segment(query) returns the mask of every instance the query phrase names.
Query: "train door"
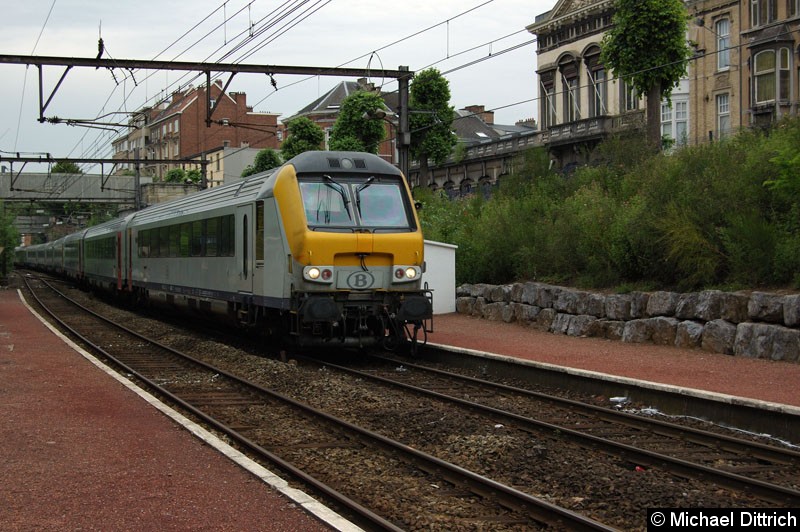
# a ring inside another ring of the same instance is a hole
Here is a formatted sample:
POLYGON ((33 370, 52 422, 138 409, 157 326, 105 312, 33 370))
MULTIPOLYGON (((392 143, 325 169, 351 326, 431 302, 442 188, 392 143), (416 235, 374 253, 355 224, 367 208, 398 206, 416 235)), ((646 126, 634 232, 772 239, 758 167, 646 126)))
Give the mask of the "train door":
POLYGON ((241 293, 252 293, 253 289, 254 269, 254 240, 253 236, 255 224, 255 219, 253 211, 253 206, 251 204, 237 207, 236 214, 235 254, 237 277, 234 281, 237 291, 241 293))
POLYGON ((116 232, 115 245, 116 267, 117 290, 122 290, 123 286, 123 261, 122 257, 123 245, 123 232, 116 232))

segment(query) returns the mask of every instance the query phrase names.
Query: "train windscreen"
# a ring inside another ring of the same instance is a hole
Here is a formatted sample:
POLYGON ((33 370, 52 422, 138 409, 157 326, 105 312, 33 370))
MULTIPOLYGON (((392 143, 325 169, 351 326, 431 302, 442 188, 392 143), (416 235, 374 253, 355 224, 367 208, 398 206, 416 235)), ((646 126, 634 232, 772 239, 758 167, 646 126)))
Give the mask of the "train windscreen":
POLYGON ((414 224, 405 195, 405 190, 397 179, 363 178, 348 178, 323 176, 322 179, 304 180, 299 182, 306 217, 309 227, 316 230, 337 229, 352 230, 356 228, 377 231, 399 230, 404 231, 413 230, 414 224))

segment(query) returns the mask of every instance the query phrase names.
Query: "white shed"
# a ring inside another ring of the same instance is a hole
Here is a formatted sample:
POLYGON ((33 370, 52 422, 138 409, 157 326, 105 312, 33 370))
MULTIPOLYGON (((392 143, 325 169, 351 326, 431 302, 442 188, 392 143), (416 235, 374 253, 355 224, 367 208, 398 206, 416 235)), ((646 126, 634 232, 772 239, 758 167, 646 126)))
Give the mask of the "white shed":
POLYGON ((429 288, 433 290, 433 314, 443 314, 455 312, 456 308, 455 299, 456 290, 455 269, 455 257, 457 246, 449 244, 425 240, 424 252, 426 265, 426 270, 422 277, 423 283, 427 283, 429 288))

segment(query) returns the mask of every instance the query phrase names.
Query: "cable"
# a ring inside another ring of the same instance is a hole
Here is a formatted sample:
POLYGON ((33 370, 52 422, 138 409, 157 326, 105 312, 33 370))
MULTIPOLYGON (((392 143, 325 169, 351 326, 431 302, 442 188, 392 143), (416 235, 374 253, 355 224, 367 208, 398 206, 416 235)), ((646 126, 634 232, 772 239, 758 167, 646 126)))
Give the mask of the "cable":
MULTIPOLYGON (((236 61, 240 61, 247 57, 249 57, 273 41, 329 3, 331 0, 328 0, 321 5, 318 2, 284 25, 271 35, 262 41, 258 46, 254 47, 249 50, 236 61)), ((494 1, 490 0, 479 5, 469 9, 451 18, 405 37, 395 41, 378 49, 381 50, 396 44, 449 22, 467 14, 494 1)), ((289 2, 284 3, 280 8, 271 12, 277 17, 277 21, 271 24, 267 24, 256 33, 251 33, 254 38, 264 33, 267 29, 293 12, 306 3, 306 1, 302 1, 299 5, 288 8, 289 2), (288 12, 281 14, 281 8, 288 12)), ((253 38, 247 38, 233 49, 221 57, 227 57, 242 47, 253 38)), ((201 41, 221 26, 218 25, 215 29, 189 47, 186 51, 201 41)), ((260 20, 259 23, 269 18, 269 15, 260 20)), ((206 20, 212 15, 208 15, 204 20, 206 20)), ((220 9, 218 7, 212 14, 220 9)), ((243 12, 242 8, 237 14, 243 12)), ((182 76, 179 81, 187 76, 182 76)), ((196 28, 199 24, 197 24, 192 28, 196 28)), ((237 37, 242 35, 242 31, 237 37)), ((189 33, 190 29, 184 35, 189 33)), ((197 79, 197 76, 191 79, 197 79)), ((127 102, 127 96, 124 101, 127 102)), ((357 58, 349 62, 357 60, 357 58)))
MULTIPOLYGON (((287 0, 284 4, 277 9, 272 11, 271 13, 261 19, 257 24, 271 17, 280 15, 282 10, 286 10, 286 6, 290 4, 294 0, 287 0)), ((222 27, 222 24, 218 25, 200 39, 191 45, 186 49, 175 57, 175 59, 189 50, 221 27, 222 27)), ((190 75, 187 73, 182 76, 172 83, 167 86, 167 89, 173 85, 178 84, 178 90, 180 90, 180 81, 190 75)), ((159 105, 167 101, 168 97, 165 97, 155 103, 154 107, 159 105)), ((226 20, 230 20, 244 11, 245 8, 242 8, 231 17, 226 20)), ((222 46, 207 56, 206 60, 212 55, 222 49, 225 46, 222 46)), ((185 83, 188 83, 200 77, 200 74, 197 74, 185 83)), ((238 37, 248 32, 244 31, 239 33, 236 37, 238 37)), ((251 40, 253 38, 246 38, 244 42, 251 40)), ((303 0, 300 5, 305 3, 309 0, 303 0)), ((156 74, 150 74, 145 79, 149 79, 149 77, 156 74)), ((220 75, 215 75, 213 79, 217 79, 220 75)), ((127 96, 123 103, 127 102, 127 96)), ((252 31, 252 27, 248 30, 248 31, 252 31)), ((252 2, 246 6, 247 8, 252 2)), ((215 11, 219 11, 218 7, 215 11)), ((205 20, 210 17, 206 17, 205 20)))

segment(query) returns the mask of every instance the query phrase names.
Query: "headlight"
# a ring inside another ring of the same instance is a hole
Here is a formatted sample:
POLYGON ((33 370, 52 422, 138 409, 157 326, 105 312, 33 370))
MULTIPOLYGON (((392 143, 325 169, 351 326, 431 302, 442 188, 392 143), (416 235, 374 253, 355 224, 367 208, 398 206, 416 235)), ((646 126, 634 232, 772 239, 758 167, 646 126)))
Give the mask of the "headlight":
POLYGON ((421 271, 419 267, 413 266, 394 266, 394 274, 395 282, 409 282, 417 280, 421 275, 421 271))
POLYGON ((306 266, 303 271, 304 280, 316 282, 327 283, 332 282, 333 276, 333 267, 317 266, 306 266))

